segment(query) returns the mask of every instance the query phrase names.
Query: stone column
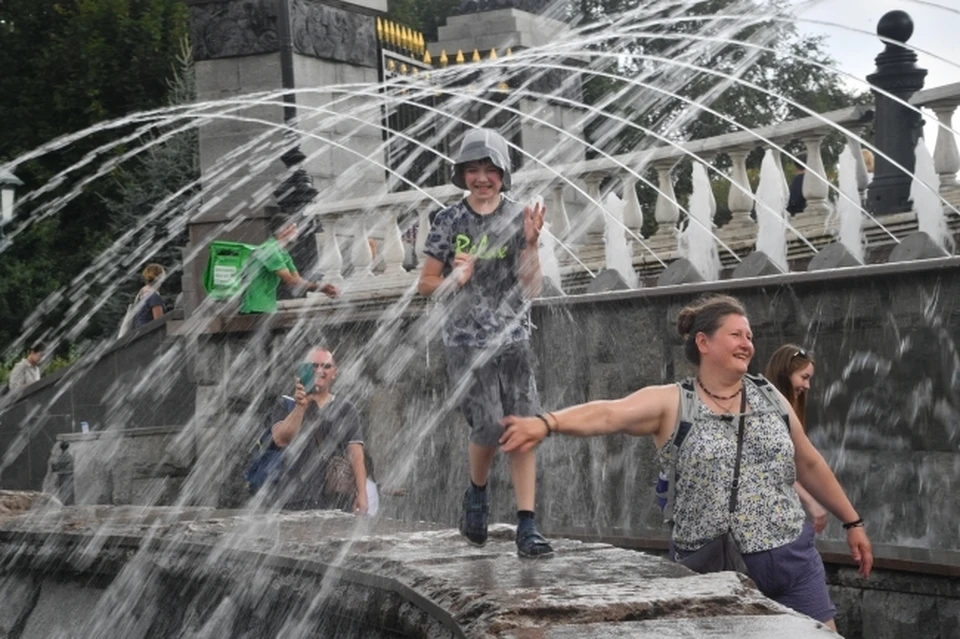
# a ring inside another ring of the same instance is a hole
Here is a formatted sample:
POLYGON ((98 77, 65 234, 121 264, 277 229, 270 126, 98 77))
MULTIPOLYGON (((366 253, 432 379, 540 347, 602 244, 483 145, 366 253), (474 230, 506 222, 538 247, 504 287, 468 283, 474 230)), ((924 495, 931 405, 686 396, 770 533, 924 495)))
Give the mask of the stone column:
POLYGON ((370 233, 368 228, 365 214, 361 212, 356 215, 356 220, 354 225, 353 240, 350 247, 350 254, 352 270, 350 276, 351 280, 361 280, 372 276, 372 269, 373 257, 369 242, 370 233))
POLYGON ((631 174, 627 173, 622 176, 623 190, 623 221, 626 227, 638 236, 640 236, 643 223, 643 216, 642 209, 637 196, 636 191, 637 178, 631 174))
POLYGON ((937 171, 940 176, 941 191, 952 191, 960 188, 957 179, 957 174, 960 169, 960 156, 956 136, 952 130, 953 124, 953 117, 958 105, 957 101, 948 103, 931 105, 941 125, 947 128, 939 128, 934 153, 934 160, 937 171))
POLYGON ((564 183, 561 182, 553 186, 553 195, 552 200, 547 209, 547 217, 550 223, 550 231, 556 237, 558 241, 565 241, 570 231, 570 223, 564 200, 564 183))
POLYGON ((670 236, 676 228, 679 218, 679 210, 676 199, 672 178, 672 170, 676 164, 676 160, 671 160, 653 165, 658 174, 658 193, 655 210, 655 218, 658 224, 655 236, 670 236))
POLYGON ((829 189, 822 157, 822 145, 825 135, 821 133, 805 137, 800 140, 806 145, 807 165, 806 175, 803 180, 803 194, 806 201, 806 207, 802 215, 808 217, 818 215, 826 215, 831 211, 828 199, 829 189))
POLYGON ((337 219, 331 216, 327 216, 324 221, 324 232, 316 235, 319 246, 320 258, 320 270, 323 274, 323 282, 340 286, 343 281, 342 271, 343 267, 343 257, 336 236, 337 219))
MULTIPOLYGON (((592 235, 596 236, 604 234, 606 214, 603 209, 603 203, 600 191, 600 186, 606 175, 602 173, 587 173, 582 176, 586 184, 589 198, 584 209, 580 223, 585 226, 585 232, 582 236, 584 244, 590 240, 587 236, 592 235)), ((574 234, 580 234, 576 228, 574 234)))
MULTIPOLYGON (((923 119, 918 112, 874 91, 876 102, 875 137, 878 150, 875 160, 875 175, 868 192, 868 206, 873 213, 881 215, 911 210, 910 192, 915 164, 915 148, 923 132, 923 119), (906 170, 906 173, 882 156, 888 156, 906 170)), ((892 41, 876 59, 877 71, 867 77, 868 82, 908 103, 915 92, 922 89, 927 71, 916 66, 917 54, 896 43, 906 43, 912 35, 914 26, 911 17, 903 11, 891 11, 881 18, 877 30, 879 35, 892 41)))
POLYGON ((751 227, 756 224, 750 215, 754 205, 754 200, 747 172, 746 161, 751 149, 735 149, 727 152, 732 162, 731 177, 731 182, 728 199, 728 205, 732 215, 731 224, 751 227))
MULTIPOLYGON (((488 67, 488 72, 469 80, 478 84, 486 96, 508 94, 512 87, 523 86, 531 95, 511 100, 512 107, 522 114, 519 118, 512 112, 496 113, 496 106, 476 105, 475 112, 478 119, 491 117, 488 125, 497 128, 527 154, 549 164, 574 161, 584 158, 583 129, 583 111, 563 103, 547 99, 552 95, 561 96, 572 101, 583 102, 580 81, 573 81, 573 72, 512 65, 508 53, 517 53, 525 49, 548 47, 561 40, 571 27, 567 22, 548 15, 539 15, 549 4, 543 0, 498 0, 494 2, 461 1, 438 31, 438 42, 428 44, 431 55, 438 59, 443 50, 450 54, 461 50, 468 57, 475 50, 480 58, 496 61, 504 67, 502 73, 488 67), (553 126, 573 135, 560 134, 553 126)), ((573 66, 581 65, 582 61, 560 59, 563 63, 573 66)), ((526 157, 518 155, 519 164, 525 164, 526 157)))

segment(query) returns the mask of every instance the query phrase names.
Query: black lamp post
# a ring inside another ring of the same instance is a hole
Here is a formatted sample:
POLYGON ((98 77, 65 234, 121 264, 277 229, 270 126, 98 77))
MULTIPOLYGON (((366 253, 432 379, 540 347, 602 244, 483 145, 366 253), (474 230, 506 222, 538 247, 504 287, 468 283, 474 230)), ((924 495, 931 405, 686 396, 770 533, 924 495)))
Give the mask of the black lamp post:
MULTIPOLYGON (((919 113, 875 91, 876 101, 875 142, 879 151, 906 169, 906 173, 878 154, 875 161, 875 176, 868 189, 868 208, 875 214, 897 213, 911 210, 910 192, 915 166, 915 148, 923 133, 923 119, 919 113)), ((916 53, 903 47, 913 34, 914 25, 910 16, 904 11, 897 10, 886 13, 878 23, 877 33, 889 41, 884 51, 876 57, 877 70, 866 78, 870 84, 908 103, 915 92, 923 88, 927 70, 918 67, 916 53)))

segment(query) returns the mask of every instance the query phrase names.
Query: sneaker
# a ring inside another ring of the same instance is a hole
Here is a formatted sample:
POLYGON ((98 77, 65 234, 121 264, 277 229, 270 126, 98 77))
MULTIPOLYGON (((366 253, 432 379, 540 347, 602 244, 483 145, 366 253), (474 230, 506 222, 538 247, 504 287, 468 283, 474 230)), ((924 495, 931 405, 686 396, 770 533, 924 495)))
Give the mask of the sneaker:
POLYGON ((532 519, 526 519, 520 521, 517 527, 516 538, 517 549, 518 555, 522 558, 542 558, 551 556, 554 552, 552 547, 549 543, 537 530, 535 523, 532 519))
POLYGON ((473 545, 482 546, 486 543, 488 534, 488 523, 489 503, 488 492, 478 490, 471 484, 464 494, 459 529, 461 534, 473 545))

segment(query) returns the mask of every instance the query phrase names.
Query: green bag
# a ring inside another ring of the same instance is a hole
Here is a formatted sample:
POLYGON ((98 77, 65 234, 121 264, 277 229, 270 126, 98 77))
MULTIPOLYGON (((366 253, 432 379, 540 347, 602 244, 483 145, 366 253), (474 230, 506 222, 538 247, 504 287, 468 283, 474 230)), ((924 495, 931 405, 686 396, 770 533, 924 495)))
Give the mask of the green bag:
POLYGON ((215 299, 229 299, 241 293, 243 288, 243 271, 250 254, 255 250, 256 246, 236 242, 222 241, 214 241, 209 246, 209 256, 203 278, 203 284, 208 297, 215 299))

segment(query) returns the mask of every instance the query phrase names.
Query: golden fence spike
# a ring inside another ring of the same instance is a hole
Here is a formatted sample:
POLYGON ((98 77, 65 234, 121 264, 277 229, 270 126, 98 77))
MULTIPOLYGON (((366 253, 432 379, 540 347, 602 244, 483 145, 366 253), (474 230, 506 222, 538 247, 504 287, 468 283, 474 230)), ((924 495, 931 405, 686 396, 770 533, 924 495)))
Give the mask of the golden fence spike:
POLYGON ((463 53, 461 49, 458 49, 455 61, 457 64, 461 64, 465 63, 465 58, 463 53))
POLYGON ((479 62, 481 61, 481 57, 479 53, 478 49, 475 48, 472 55, 471 60, 473 62, 479 62))

